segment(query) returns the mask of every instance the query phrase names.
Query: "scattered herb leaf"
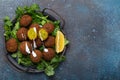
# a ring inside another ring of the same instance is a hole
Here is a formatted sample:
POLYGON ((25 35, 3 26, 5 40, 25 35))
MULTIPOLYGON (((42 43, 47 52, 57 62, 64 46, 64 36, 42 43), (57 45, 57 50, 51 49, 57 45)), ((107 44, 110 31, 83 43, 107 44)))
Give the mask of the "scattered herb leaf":
POLYGON ((65 37, 65 47, 68 43, 69 45, 69 39, 68 41, 65 37))
POLYGON ((45 68, 45 73, 49 76, 51 76, 55 74, 54 69, 52 66, 47 66, 46 70, 45 68))
POLYGON ((14 52, 11 56, 14 58, 18 57, 17 56, 16 52, 15 54, 14 52))

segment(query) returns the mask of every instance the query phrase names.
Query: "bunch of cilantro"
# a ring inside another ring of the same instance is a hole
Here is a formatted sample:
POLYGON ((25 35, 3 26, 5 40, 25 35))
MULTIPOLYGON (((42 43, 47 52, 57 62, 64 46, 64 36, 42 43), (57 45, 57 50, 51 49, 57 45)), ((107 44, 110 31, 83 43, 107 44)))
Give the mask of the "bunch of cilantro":
MULTIPOLYGON (((48 16, 44 16, 40 11, 40 7, 36 4, 34 4, 30 6, 18 7, 17 8, 15 12, 16 12, 16 21, 14 25, 13 23, 8 16, 5 17, 4 22, 4 28, 5 32, 4 33, 5 39, 6 41, 10 39, 11 38, 15 38, 17 41, 19 46, 20 42, 17 39, 16 35, 17 31, 20 27, 19 21, 22 15, 27 14, 28 14, 32 17, 33 21, 32 23, 38 23, 39 25, 43 25, 48 22, 52 22, 55 26, 55 28, 53 32, 52 33, 53 36, 56 36, 56 33, 59 29, 60 31, 59 21, 54 21, 54 22, 48 19, 47 20, 48 16)), ((30 66, 36 66, 36 69, 41 70, 42 70, 47 74, 45 75, 51 76, 55 74, 55 71, 54 71, 56 67, 61 63, 59 62, 63 62, 65 60, 65 56, 64 56, 60 54, 56 54, 54 58, 50 61, 46 61, 43 59, 38 63, 36 64, 32 63, 32 62, 29 57, 29 54, 28 56, 24 56, 19 50, 15 53, 14 53, 10 55, 17 60, 18 64, 22 64, 21 65, 29 67, 30 66)), ((65 40, 65 44, 66 46, 69 42, 66 38, 65 40)), ((43 46, 42 46, 38 49, 42 51, 43 50, 43 46)))

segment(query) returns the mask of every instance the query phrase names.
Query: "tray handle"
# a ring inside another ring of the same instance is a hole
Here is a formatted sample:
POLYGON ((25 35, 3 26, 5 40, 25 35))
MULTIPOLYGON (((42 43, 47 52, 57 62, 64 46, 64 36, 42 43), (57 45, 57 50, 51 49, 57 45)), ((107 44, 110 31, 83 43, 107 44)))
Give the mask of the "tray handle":
POLYGON ((43 13, 44 13, 48 11, 52 12, 53 13, 57 16, 57 18, 54 16, 56 19, 60 20, 60 26, 62 30, 65 24, 65 21, 57 12, 52 9, 48 8, 44 8, 42 12, 43 13))

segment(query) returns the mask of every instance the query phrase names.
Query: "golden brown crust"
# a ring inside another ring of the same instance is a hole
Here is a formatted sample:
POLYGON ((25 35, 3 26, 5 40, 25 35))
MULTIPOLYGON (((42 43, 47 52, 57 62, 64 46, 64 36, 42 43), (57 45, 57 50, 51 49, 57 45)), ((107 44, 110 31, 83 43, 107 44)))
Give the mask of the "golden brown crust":
POLYGON ((40 29, 40 28, 39 24, 35 23, 34 23, 32 24, 31 24, 29 28, 34 28, 35 27, 37 31, 37 33, 40 29))
POLYGON ((51 36, 49 36, 47 40, 45 42, 45 46, 48 47, 53 47, 55 44, 55 37, 51 36))
POLYGON ((50 61, 55 55, 55 51, 51 48, 47 48, 48 50, 48 52, 43 51, 43 58, 48 61, 50 61))
POLYGON ((49 22, 43 25, 44 30, 45 28, 46 30, 49 34, 53 32, 54 31, 54 27, 53 23, 49 22))
POLYGON ((23 27, 24 28, 20 28, 17 32, 17 37, 19 41, 23 41, 27 40, 27 32, 28 30, 27 29, 23 27))
POLYGON ((40 38, 38 38, 35 40, 37 47, 40 47, 42 44, 42 42, 40 38))
POLYGON ((26 27, 26 26, 30 25, 30 24, 32 21, 32 17, 28 15, 23 15, 20 20, 20 26, 22 27, 26 27))
POLYGON ((32 47, 30 43, 28 41, 24 41, 20 43, 20 52, 25 55, 29 54, 31 54, 27 52, 26 49, 26 43, 28 47, 30 52, 32 51, 32 47))
POLYGON ((18 45, 16 39, 13 38, 9 39, 6 43, 6 48, 8 52, 16 52, 18 48, 18 45))
POLYGON ((41 51, 37 50, 34 50, 34 51, 36 55, 36 56, 35 58, 31 52, 30 57, 31 61, 35 63, 40 62, 41 58, 42 58, 42 54, 41 51))

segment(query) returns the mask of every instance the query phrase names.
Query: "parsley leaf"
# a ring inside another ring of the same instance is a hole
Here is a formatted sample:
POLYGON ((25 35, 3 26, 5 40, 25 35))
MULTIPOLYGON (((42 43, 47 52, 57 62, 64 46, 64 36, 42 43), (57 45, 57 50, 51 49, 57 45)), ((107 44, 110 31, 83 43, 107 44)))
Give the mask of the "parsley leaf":
POLYGON ((29 56, 27 56, 21 55, 23 54, 19 51, 10 55, 12 56, 10 57, 16 58, 19 65, 20 64, 21 64, 25 66, 29 66, 33 65, 32 61, 30 60, 29 56))
POLYGON ((68 41, 65 37, 65 47, 68 43, 69 45, 69 39, 68 41))
POLYGON ((35 4, 32 4, 30 7, 31 12, 32 11, 41 9, 40 8, 39 5, 35 4))
POLYGON ((32 6, 28 6, 20 7, 21 6, 17 7, 17 8, 15 12, 16 12, 16 18, 19 20, 22 15, 26 13, 32 15, 36 12, 34 11, 40 10, 40 9, 39 5, 35 4, 30 5, 32 6))
POLYGON ((29 66, 33 65, 32 61, 30 60, 29 56, 20 58, 21 59, 20 63, 25 66, 29 66))
POLYGON ((54 69, 52 66, 47 66, 46 70, 45 68, 45 73, 49 76, 51 76, 55 74, 54 69))
POLYGON ((19 19, 20 19, 20 18, 24 13, 24 8, 19 6, 18 6, 15 12, 16 12, 16 18, 19 19))
POLYGON ((50 64, 58 63, 64 61, 65 59, 65 57, 64 56, 60 56, 56 55, 51 61, 50 64))
POLYGON ((18 57, 17 56, 16 52, 15 54, 14 52, 11 56, 14 58, 18 57))
POLYGON ((55 28, 53 32, 52 31, 52 36, 56 36, 58 30, 60 30, 60 25, 59 27, 60 21, 56 21, 54 22, 55 28))
POLYGON ((11 32, 11 36, 16 39, 17 39, 17 34, 16 36, 17 31, 20 27, 19 23, 18 21, 15 25, 15 26, 11 32))
POLYGON ((4 19, 4 31, 5 29, 4 35, 6 40, 8 40, 10 38, 11 34, 11 29, 12 23, 9 17, 7 15, 4 19))
POLYGON ((59 64, 59 63, 64 61, 65 60, 65 56, 60 56, 56 55, 51 61, 50 63, 53 67, 55 69, 59 64))
POLYGON ((41 62, 37 65, 37 69, 40 70, 44 70, 45 66, 43 62, 41 62))

